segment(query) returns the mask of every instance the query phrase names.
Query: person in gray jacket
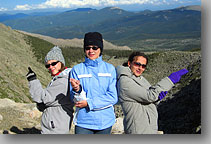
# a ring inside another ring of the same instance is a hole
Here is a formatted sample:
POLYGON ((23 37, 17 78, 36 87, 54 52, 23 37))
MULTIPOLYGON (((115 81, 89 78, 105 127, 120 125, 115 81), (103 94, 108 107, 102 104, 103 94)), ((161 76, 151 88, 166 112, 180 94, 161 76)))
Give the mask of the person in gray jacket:
POLYGON ((29 71, 27 75, 26 75, 29 82, 29 87, 31 96, 34 102, 38 103, 37 104, 38 109, 44 113, 42 113, 41 126, 41 133, 44 134, 68 134, 70 130, 73 116, 73 108, 74 104, 70 101, 69 96, 69 73, 71 69, 72 68, 66 68, 65 65, 65 61, 60 48, 56 46, 55 46, 48 52, 45 58, 45 66, 51 74, 53 78, 52 79, 48 86, 44 89, 43 89, 41 84, 36 75, 31 69, 29 66, 29 71))
POLYGON ((117 76, 117 90, 120 104, 121 104, 124 115, 124 119, 123 122, 124 126, 124 130, 126 134, 158 134, 158 126, 157 122, 158 118, 158 114, 156 105, 160 100, 164 98, 168 91, 173 87, 175 83, 179 82, 181 76, 188 72, 185 68, 177 72, 172 73, 170 76, 164 78, 156 84, 152 86, 142 75, 146 68, 148 62, 148 58, 144 53, 138 52, 133 52, 129 57, 128 62, 122 66, 116 66, 117 76))

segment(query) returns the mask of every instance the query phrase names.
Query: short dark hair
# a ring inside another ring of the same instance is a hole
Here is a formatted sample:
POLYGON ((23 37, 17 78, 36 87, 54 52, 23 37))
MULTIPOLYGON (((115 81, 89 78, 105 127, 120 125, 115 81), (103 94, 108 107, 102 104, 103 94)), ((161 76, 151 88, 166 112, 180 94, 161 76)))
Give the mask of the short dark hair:
MULTIPOLYGON (((128 59, 128 61, 132 63, 136 56, 140 56, 144 57, 147 61, 146 62, 146 66, 148 63, 148 58, 143 52, 137 51, 135 51, 131 53, 128 59)), ((126 63, 123 63, 123 66, 128 66, 128 62, 124 62, 126 63)))

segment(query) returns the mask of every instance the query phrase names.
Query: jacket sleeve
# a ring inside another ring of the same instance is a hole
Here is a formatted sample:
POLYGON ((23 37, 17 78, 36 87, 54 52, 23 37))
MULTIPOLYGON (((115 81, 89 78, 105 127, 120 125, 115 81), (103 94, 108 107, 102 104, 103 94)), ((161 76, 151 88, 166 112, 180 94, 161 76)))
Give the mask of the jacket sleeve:
POLYGON ((138 83, 134 80, 131 78, 127 76, 122 76, 119 81, 118 85, 118 89, 120 97, 123 101, 135 101, 141 103, 152 103, 158 100, 159 93, 162 91, 167 91, 171 89, 174 85, 167 77, 163 79, 155 85, 153 86, 151 86, 145 79, 141 82, 143 83, 138 83), (148 85, 150 86, 147 86, 148 85))
MULTIPOLYGON (((71 102, 75 103, 74 102, 74 97, 76 96, 80 96, 80 93, 75 92, 72 87, 70 81, 69 83, 70 97, 71 102)), ((69 77, 74 79, 79 80, 76 72, 75 73, 75 68, 74 66, 69 74, 69 77)))
POLYGON ((111 78, 110 82, 107 87, 107 91, 105 92, 103 92, 99 90, 99 96, 93 96, 92 98, 88 99, 87 100, 88 106, 89 104, 89 109, 92 110, 99 110, 104 109, 108 107, 110 107, 117 103, 118 99, 116 87, 116 72, 114 68, 111 74, 111 78))
POLYGON ((29 82, 30 93, 32 98, 34 102, 40 103, 42 102, 47 106, 51 106, 62 105, 58 103, 58 101, 65 97, 67 93, 68 84, 67 79, 63 78, 61 78, 56 80, 51 85, 44 89, 41 84, 39 80, 36 80, 38 79, 29 82))

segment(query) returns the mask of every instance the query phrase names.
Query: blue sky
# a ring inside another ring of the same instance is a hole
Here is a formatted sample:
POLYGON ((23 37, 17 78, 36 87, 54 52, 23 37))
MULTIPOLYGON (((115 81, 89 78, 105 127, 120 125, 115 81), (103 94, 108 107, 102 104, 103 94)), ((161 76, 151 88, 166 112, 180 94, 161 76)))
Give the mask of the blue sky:
POLYGON ((126 10, 133 10, 135 11, 148 9, 153 10, 158 10, 175 8, 177 7, 191 5, 201 5, 201 0, 0 0, 0 11, 12 11, 16 10, 21 11, 38 10, 57 9, 61 9, 61 8, 65 9, 86 8, 88 7, 93 8, 99 9, 104 7, 113 6, 119 7, 126 10))

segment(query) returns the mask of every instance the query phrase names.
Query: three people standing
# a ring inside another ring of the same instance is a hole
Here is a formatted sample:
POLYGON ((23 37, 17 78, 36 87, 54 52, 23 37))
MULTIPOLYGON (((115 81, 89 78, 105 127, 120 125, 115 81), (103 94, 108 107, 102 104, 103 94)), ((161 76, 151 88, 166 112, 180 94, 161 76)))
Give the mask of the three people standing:
POLYGON ((90 32, 85 34, 84 39, 84 45, 85 61, 76 65, 71 69, 64 68, 65 62, 60 48, 56 47, 52 48, 45 58, 46 67, 54 78, 52 80, 46 89, 42 88, 40 81, 36 78, 36 74, 30 68, 27 77, 29 82, 31 98, 39 105, 44 105, 41 125, 42 125, 42 134, 63 133, 69 133, 73 116, 73 106, 75 103, 76 111, 73 121, 75 125, 75 134, 110 134, 113 126, 116 120, 114 109, 114 105, 117 103, 119 95, 119 101, 122 107, 124 115, 124 130, 126 134, 157 134, 158 128, 157 122, 158 118, 156 103, 165 97, 168 91, 173 87, 175 83, 179 82, 182 75, 186 74, 188 71, 185 69, 178 71, 163 79, 152 87, 150 84, 142 75, 147 66, 148 60, 147 56, 143 53, 138 52, 134 52, 130 55, 126 66, 119 66, 115 69, 113 65, 102 60, 103 44, 103 39, 101 34, 97 32, 90 32))

